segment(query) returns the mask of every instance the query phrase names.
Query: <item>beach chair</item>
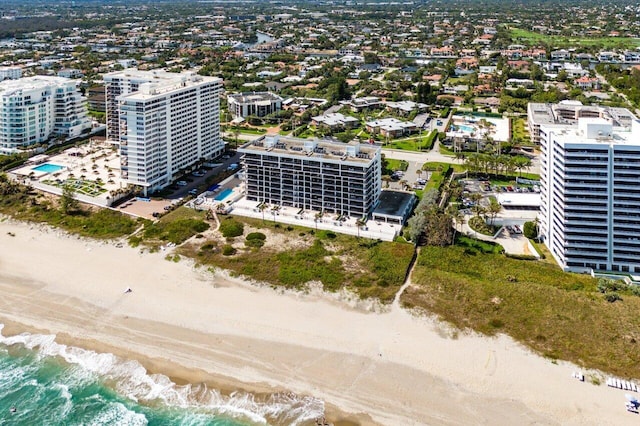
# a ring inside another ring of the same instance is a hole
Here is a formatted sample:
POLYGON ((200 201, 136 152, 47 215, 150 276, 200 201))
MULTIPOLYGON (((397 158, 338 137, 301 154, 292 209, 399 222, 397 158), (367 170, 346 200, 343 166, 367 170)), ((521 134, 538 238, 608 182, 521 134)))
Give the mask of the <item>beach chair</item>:
POLYGON ((632 390, 633 392, 637 392, 638 390, 637 385, 635 383, 631 382, 632 390))
POLYGON ((612 382, 612 378, 607 378, 606 383, 607 386, 611 387, 613 386, 612 382))
POLYGON ((616 379, 616 388, 621 389, 622 389, 622 384, 620 379, 616 378, 615 381, 616 379))

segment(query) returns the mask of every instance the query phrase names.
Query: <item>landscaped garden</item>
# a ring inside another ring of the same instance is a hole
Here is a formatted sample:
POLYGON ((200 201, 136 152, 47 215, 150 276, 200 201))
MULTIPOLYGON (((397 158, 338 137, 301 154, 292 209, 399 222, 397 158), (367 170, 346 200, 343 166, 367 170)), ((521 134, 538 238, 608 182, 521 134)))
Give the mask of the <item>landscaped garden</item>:
POLYGON ((43 180, 42 182, 49 185, 61 188, 68 187, 72 189, 76 193, 93 197, 98 196, 108 191, 104 188, 104 184, 103 182, 87 180, 82 178, 69 178, 63 181, 51 180, 52 179, 43 180))

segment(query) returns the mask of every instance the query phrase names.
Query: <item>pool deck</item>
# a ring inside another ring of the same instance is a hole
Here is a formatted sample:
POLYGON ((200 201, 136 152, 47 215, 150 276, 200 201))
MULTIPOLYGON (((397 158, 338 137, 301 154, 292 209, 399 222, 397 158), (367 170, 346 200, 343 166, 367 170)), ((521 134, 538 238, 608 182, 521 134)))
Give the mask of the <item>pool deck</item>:
POLYGON ((84 180, 95 182, 100 178, 103 184, 101 188, 107 191, 95 197, 100 205, 105 203, 110 191, 119 189, 127 185, 120 178, 120 160, 117 153, 112 149, 110 144, 104 143, 99 144, 95 144, 78 147, 72 147, 58 154, 50 156, 41 164, 27 164, 10 172, 18 178, 22 177, 25 183, 33 182, 43 185, 49 185, 44 181, 51 180, 57 180, 64 181, 71 178, 79 179, 84 175, 84 180), (33 169, 47 163, 61 166, 65 169, 49 172, 33 169))
MULTIPOLYGON (((510 125, 508 118, 497 118, 489 117, 484 119, 489 123, 493 124, 491 136, 493 140, 505 142, 509 140, 510 125)), ((467 128, 473 128, 475 134, 481 138, 485 131, 480 129, 478 124, 479 120, 468 120, 466 117, 454 116, 453 120, 451 124, 457 128, 460 126, 467 128)), ((455 137, 468 137, 471 133, 467 130, 457 130, 448 132, 446 133, 450 133, 455 137)))

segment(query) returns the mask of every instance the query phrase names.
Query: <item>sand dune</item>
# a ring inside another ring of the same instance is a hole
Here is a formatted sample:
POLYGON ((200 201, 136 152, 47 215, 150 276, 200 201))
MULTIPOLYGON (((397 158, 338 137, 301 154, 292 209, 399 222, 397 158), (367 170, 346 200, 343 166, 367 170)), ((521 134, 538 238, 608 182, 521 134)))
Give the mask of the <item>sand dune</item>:
MULTIPOLYGON (((505 336, 490 338, 455 332, 432 318, 417 318, 397 307, 385 313, 370 313, 321 294, 284 294, 266 287, 258 287, 201 269, 194 269, 189 261, 172 262, 164 259, 166 253, 142 254, 136 249, 82 239, 40 226, 4 221, 0 225, 0 323, 7 323, 4 334, 28 330, 40 330, 58 334, 64 342, 138 359, 150 369, 189 381, 210 381, 225 389, 239 388, 261 392, 271 389, 284 389, 317 397, 343 412, 357 414, 359 423, 394 425, 427 424, 505 424, 620 425, 639 420, 624 410, 624 392, 571 379, 574 366, 563 363, 555 364, 530 352, 505 336), (125 295, 127 286, 134 291, 125 295)), ((335 420, 342 416, 338 410, 329 410, 328 415, 335 420)))

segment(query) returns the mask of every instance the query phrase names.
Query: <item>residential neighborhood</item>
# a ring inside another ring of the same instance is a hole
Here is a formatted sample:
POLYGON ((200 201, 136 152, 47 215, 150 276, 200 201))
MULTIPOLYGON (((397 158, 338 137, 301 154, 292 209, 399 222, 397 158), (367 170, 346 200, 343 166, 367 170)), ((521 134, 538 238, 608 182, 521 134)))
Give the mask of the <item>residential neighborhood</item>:
POLYGON ((221 1, 3 0, 0 4, 0 266, 0 377, 0 405, 17 424, 214 424, 331 425, 529 423, 544 424, 625 424, 638 413, 640 273, 640 5, 628 0, 605 2, 464 0, 460 2, 323 0, 221 1))

